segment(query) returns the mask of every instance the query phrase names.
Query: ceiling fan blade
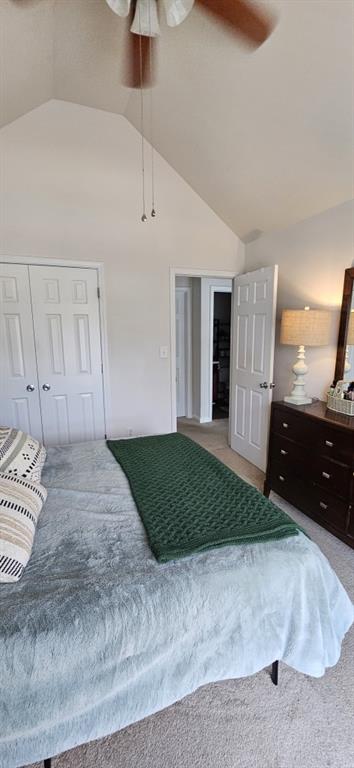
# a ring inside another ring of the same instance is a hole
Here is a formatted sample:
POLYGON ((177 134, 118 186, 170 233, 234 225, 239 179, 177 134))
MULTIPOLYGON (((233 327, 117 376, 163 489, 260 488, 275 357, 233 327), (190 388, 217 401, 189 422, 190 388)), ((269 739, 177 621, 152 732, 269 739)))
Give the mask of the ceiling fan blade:
POLYGON ((244 0, 197 0, 201 7, 215 16, 221 22, 226 24, 256 47, 260 46, 270 35, 274 26, 272 19, 262 10, 258 7, 244 0))
POLYGON ((153 85, 153 81, 155 44, 155 39, 129 32, 128 37, 127 63, 125 80, 127 86, 131 88, 150 87, 153 85))

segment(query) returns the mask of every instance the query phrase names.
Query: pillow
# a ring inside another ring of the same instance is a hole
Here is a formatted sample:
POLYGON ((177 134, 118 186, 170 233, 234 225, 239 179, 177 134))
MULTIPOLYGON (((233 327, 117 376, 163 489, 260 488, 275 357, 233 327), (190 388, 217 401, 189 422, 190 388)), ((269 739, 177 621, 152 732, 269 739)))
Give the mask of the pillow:
POLYGON ((19 580, 30 557, 38 518, 47 496, 47 491, 40 483, 30 482, 19 477, 13 477, 0 473, 0 582, 14 582, 19 580))
POLYGON ((40 482, 42 470, 46 456, 46 450, 40 443, 29 435, 19 430, 6 427, 0 427, 0 473, 5 473, 11 476, 21 477, 30 481, 40 482))

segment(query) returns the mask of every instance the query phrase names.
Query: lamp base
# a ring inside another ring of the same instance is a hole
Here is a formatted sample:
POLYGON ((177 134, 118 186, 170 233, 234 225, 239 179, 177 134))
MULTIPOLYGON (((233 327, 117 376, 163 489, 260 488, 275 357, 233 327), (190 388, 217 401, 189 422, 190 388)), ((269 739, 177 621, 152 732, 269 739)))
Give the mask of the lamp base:
POLYGON ((308 370, 305 360, 305 348, 301 345, 298 349, 297 359, 292 369, 295 376, 291 393, 289 396, 284 397, 284 401, 290 404, 301 406, 300 405, 312 404, 312 399, 307 396, 305 390, 305 376, 308 370))
POLYGON ((303 397, 299 396, 299 397, 289 395, 289 396, 284 397, 284 402, 291 404, 300 406, 301 405, 311 404, 313 399, 305 396, 303 397))

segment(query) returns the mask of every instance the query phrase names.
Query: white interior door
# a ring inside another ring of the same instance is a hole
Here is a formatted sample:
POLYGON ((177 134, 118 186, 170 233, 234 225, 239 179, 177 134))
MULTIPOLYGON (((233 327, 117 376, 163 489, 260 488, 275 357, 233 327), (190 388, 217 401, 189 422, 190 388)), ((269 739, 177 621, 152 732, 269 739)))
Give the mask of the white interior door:
POLYGON ((21 429, 42 441, 42 430, 33 327, 28 267, 23 265, 0 264, 0 424, 21 429))
POLYGON ((273 266, 238 276, 234 281, 232 318, 231 399, 230 442, 233 449, 265 472, 266 466, 270 407, 272 395, 275 335, 278 267, 273 266))
POLYGON ((187 404, 187 394, 186 377, 187 373, 186 366, 186 324, 187 294, 185 288, 176 288, 176 398, 177 418, 186 416, 187 404))
POLYGON ((33 312, 44 442, 48 445, 85 441, 105 437, 100 329, 96 270, 83 268, 30 266, 29 270, 33 312))

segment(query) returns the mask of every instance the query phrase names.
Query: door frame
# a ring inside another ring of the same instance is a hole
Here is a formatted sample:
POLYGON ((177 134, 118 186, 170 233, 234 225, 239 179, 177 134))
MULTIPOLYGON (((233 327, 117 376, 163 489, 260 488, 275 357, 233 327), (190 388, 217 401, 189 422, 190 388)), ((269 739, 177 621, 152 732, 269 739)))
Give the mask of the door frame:
POLYGON ((171 413, 171 432, 177 432, 176 399, 176 345, 175 292, 175 285, 177 276, 181 277, 216 278, 234 279, 240 272, 224 270, 199 269, 178 267, 170 267, 170 391, 171 413))
POLYGON ((191 286, 179 286, 175 285, 175 291, 182 291, 185 295, 186 300, 185 323, 186 321, 185 334, 185 360, 186 364, 185 371, 186 409, 186 418, 192 418, 193 413, 192 412, 192 291, 191 286))
POLYGON ((98 303, 99 307, 100 334, 102 358, 102 379, 103 397, 104 427, 105 435, 107 435, 107 425, 111 423, 111 400, 109 366, 108 349, 107 316, 105 298, 104 267, 103 262, 74 260, 26 256, 12 256, 0 255, 0 263, 11 264, 15 264, 27 266, 51 266, 88 269, 95 270, 97 274, 97 286, 99 290, 99 299, 98 303))
MULTIPOLYGON (((212 422, 213 406, 213 348, 214 326, 214 299, 215 293, 224 293, 231 294, 232 298, 233 288, 232 286, 229 288, 225 286, 210 286, 210 305, 209 309, 210 317, 210 337, 209 360, 209 390, 210 402, 209 421, 212 422)), ((230 379, 231 381, 231 337, 232 317, 230 313, 230 379)))

